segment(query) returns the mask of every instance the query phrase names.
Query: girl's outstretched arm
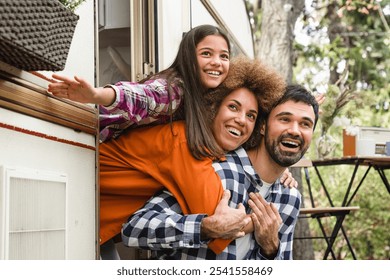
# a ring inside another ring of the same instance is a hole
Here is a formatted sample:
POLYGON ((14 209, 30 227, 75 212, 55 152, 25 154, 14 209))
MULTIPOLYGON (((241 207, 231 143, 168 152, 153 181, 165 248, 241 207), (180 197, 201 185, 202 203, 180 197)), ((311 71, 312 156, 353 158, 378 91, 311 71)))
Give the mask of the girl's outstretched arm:
POLYGON ((51 82, 48 86, 48 92, 52 93, 55 97, 65 98, 74 101, 82 103, 90 103, 100 105, 107 106, 111 105, 114 101, 116 96, 114 89, 109 87, 103 88, 95 88, 85 80, 81 78, 76 76, 72 79, 58 74, 53 74, 52 77, 57 81, 51 82))

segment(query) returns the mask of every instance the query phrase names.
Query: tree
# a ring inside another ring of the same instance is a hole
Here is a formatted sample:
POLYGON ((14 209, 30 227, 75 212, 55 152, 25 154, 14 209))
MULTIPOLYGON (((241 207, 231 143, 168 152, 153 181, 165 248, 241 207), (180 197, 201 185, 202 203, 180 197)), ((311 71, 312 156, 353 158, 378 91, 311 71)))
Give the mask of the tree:
MULTIPOLYGON (((293 45, 294 39, 294 29, 296 21, 303 10, 305 2, 304 0, 289 1, 277 0, 265 0, 256 2, 250 8, 256 16, 257 21, 254 26, 260 26, 257 35, 259 39, 256 47, 257 57, 274 67, 277 70, 285 77, 287 83, 292 82, 294 59, 293 45)), ((294 241, 294 256, 295 259, 314 259, 314 255, 310 240, 294 241)), ((309 231, 308 225, 306 220, 300 220, 294 233, 299 236, 307 236, 309 231)), ((299 184, 301 193, 303 193, 302 185, 301 172, 301 168, 292 168, 291 172, 299 184)))
POLYGON ((274 0, 263 0, 261 3, 261 31, 256 50, 257 52, 257 57, 276 68, 279 72, 283 74, 287 82, 291 82, 293 75, 293 70, 294 58, 293 51, 294 31, 295 23, 298 17, 302 13, 304 6, 304 0, 292 1, 274 0))

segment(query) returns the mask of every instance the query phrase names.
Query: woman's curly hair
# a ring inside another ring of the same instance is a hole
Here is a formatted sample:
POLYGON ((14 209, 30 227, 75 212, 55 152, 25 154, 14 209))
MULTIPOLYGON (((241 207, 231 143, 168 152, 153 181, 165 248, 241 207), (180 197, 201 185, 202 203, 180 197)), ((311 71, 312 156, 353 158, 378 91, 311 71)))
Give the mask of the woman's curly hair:
POLYGON ((285 79, 275 70, 273 68, 257 59, 252 59, 245 56, 239 56, 232 59, 230 63, 230 67, 228 75, 224 82, 216 89, 208 93, 205 99, 208 104, 211 104, 210 117, 210 121, 214 120, 223 99, 233 91, 240 88, 247 88, 255 94, 259 105, 259 115, 252 135, 244 145, 244 148, 249 149, 256 147, 260 142, 260 129, 263 119, 261 116, 268 114, 272 108, 275 102, 279 100, 283 96, 286 86, 285 79))

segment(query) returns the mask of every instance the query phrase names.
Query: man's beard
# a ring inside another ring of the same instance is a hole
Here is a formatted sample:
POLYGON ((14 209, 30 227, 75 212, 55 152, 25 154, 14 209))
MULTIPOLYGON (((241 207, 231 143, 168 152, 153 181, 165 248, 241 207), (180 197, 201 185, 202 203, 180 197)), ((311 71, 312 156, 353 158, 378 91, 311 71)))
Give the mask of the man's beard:
POLYGON ((305 147, 305 142, 301 137, 297 136, 293 136, 289 134, 285 134, 281 135, 278 139, 272 142, 271 141, 268 136, 267 130, 266 129, 265 138, 265 146, 269 154, 274 161, 279 165, 284 167, 288 167, 294 164, 300 160, 308 149, 308 147, 305 147), (284 138, 294 139, 300 142, 300 150, 297 152, 291 152, 283 151, 279 149, 279 145, 284 138))

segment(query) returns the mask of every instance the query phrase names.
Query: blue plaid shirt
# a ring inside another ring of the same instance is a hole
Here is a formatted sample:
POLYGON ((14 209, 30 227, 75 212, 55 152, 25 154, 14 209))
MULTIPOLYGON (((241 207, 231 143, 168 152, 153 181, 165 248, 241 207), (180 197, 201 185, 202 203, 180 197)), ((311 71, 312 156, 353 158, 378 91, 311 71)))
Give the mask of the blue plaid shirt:
MULTIPOLYGON (((143 208, 132 215, 122 229, 122 240, 126 246, 152 250, 152 257, 160 259, 212 259, 221 260, 236 259, 236 240, 232 241, 221 254, 217 255, 207 247, 207 241, 202 241, 200 237, 201 227, 201 222, 205 215, 197 214, 183 215, 179 205, 173 195, 167 191, 163 190, 150 199, 143 208)), ((240 148, 235 151, 228 153, 225 161, 213 163, 213 167, 221 178, 223 187, 231 191, 230 207, 237 208, 239 203, 243 203, 249 214, 251 210, 248 204, 249 192, 259 192, 262 183, 252 166, 245 150, 240 148)), ((301 196, 297 189, 284 188, 278 179, 271 187, 269 192, 265 199, 275 204, 281 216, 283 223, 279 230, 279 238, 280 242, 276 260, 292 259, 292 248, 294 228, 298 217, 301 200, 301 196)), ((252 233, 248 239, 250 243, 249 250, 243 259, 266 259, 262 254, 261 250, 252 233)))

